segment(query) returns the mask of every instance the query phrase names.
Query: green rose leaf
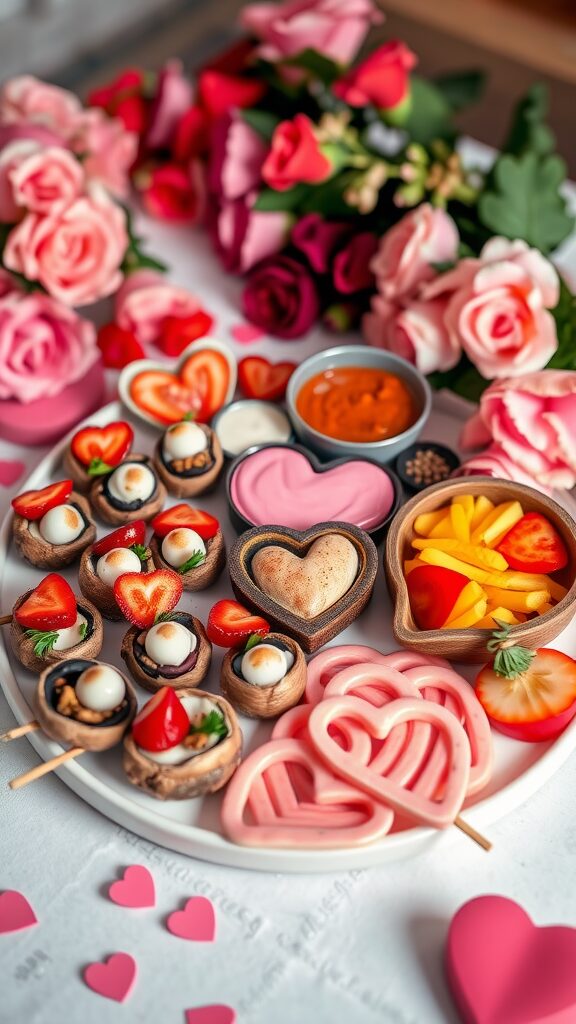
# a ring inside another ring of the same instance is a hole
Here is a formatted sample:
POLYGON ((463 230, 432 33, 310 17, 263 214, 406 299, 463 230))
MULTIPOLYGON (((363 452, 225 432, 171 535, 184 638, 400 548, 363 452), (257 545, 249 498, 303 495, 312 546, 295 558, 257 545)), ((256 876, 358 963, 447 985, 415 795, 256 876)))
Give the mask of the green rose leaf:
POLYGON ((299 184, 292 188, 284 191, 279 191, 268 188, 264 188, 259 195, 254 205, 253 209, 263 212, 291 211, 299 207, 310 191, 310 187, 304 184, 299 184))
POLYGON ((300 68, 308 72, 325 84, 330 84, 340 76, 342 69, 339 65, 319 52, 311 48, 307 48, 297 55, 282 62, 284 64, 300 68))
POLYGON ((414 75, 411 78, 411 109, 402 127, 409 137, 411 141, 426 145, 436 139, 451 139, 455 134, 452 119, 453 108, 447 100, 440 89, 433 83, 414 75))
POLYGON ((274 132, 280 120, 277 116, 268 111, 253 109, 245 109, 240 112, 241 117, 257 134, 267 141, 271 140, 274 132))
POLYGON ((555 144, 555 138, 553 133, 545 122, 548 111, 548 91, 546 86, 541 83, 536 83, 530 89, 526 95, 520 100, 515 109, 509 134, 501 152, 519 155, 530 151, 545 156, 553 151, 555 144))
POLYGON ((478 102, 484 91, 486 80, 486 73, 480 70, 472 70, 468 71, 448 73, 435 77, 434 84, 453 111, 459 111, 472 104, 478 102))

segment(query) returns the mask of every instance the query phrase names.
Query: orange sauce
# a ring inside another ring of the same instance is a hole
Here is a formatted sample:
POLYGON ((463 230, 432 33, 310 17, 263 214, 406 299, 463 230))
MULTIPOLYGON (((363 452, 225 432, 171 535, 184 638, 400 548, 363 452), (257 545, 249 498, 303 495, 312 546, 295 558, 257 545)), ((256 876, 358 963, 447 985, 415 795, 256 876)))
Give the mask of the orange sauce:
POLYGON ((417 419, 418 411, 413 397, 406 383, 395 374, 369 367, 338 367, 321 372, 304 383, 296 398, 296 409, 305 422, 319 432, 339 440, 354 442, 375 442, 397 435, 410 427, 417 419))

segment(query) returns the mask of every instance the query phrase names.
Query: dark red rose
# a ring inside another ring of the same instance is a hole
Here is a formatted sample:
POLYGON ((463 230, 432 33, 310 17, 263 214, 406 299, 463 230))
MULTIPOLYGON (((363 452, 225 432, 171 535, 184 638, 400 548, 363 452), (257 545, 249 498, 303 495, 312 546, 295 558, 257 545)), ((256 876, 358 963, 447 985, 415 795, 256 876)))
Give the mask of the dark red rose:
POLYGON ((346 295, 356 293, 371 288, 374 284, 374 275, 370 268, 370 264, 379 247, 379 238, 371 232, 362 232, 352 236, 348 242, 338 251, 334 259, 333 268, 333 278, 335 287, 338 293, 346 295))
POLYGON ((243 293, 243 309, 246 319, 270 334, 285 339, 298 338, 309 330, 318 317, 320 306, 315 280, 305 266, 293 258, 280 255, 264 260, 251 272, 243 293))
POLYGON ((172 155, 177 163, 185 164, 194 158, 205 154, 208 150, 210 134, 208 116, 198 105, 193 105, 182 116, 176 127, 172 142, 172 155))
POLYGON ((213 120, 229 112, 231 108, 249 108, 257 105, 266 91, 266 85, 264 81, 232 75, 209 69, 200 73, 198 80, 198 102, 213 120))
POLYGON ((327 273, 331 266, 334 253, 337 248, 350 233, 350 226, 343 222, 326 220, 320 213, 310 213, 301 218, 293 228, 291 238, 292 244, 306 256, 310 265, 315 272, 321 274, 327 273))
POLYGON ((128 68, 110 83, 92 91, 88 96, 88 105, 102 108, 111 116, 120 118, 128 131, 142 134, 146 126, 148 115, 148 104, 143 94, 145 77, 144 72, 136 68, 128 68))

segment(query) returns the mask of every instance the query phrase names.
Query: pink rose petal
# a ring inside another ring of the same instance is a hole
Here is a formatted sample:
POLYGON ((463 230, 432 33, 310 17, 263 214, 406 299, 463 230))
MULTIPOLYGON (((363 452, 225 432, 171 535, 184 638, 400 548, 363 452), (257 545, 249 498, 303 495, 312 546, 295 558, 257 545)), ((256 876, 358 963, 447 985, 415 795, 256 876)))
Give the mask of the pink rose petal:
POLYGON ((241 344, 248 344, 259 340, 265 336, 265 332, 258 326, 248 323, 234 325, 231 329, 230 333, 234 340, 241 344))

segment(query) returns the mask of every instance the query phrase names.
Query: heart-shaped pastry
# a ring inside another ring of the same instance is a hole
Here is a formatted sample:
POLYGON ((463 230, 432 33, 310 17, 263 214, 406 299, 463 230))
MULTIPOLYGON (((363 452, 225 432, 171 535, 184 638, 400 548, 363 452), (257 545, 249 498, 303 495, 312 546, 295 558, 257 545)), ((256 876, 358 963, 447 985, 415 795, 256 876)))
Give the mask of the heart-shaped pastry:
POLYGON ((343 522, 326 522, 301 532, 275 526, 254 528, 245 532, 233 545, 229 558, 229 567, 232 586, 238 599, 259 612, 280 631, 294 638, 307 653, 312 653, 333 638, 360 614, 371 596, 377 570, 377 555, 374 543, 364 531, 343 522))
POLYGON ((222 806, 221 817, 224 832, 232 840, 241 845, 276 847, 299 849, 324 849, 346 847, 368 843, 388 833, 393 821, 392 811, 336 777, 323 765, 306 743, 293 739, 270 740, 251 754, 239 767, 228 786, 222 806), (270 772, 274 767, 283 767, 282 773, 270 772), (246 819, 247 809, 251 820, 246 819))
POLYGON ((344 696, 325 699, 314 707, 309 720, 309 734, 315 749, 335 774, 412 820, 438 828, 443 828, 453 823, 461 808, 467 791, 470 768, 470 745, 464 730, 454 715, 443 707, 422 699, 398 698, 381 707, 374 707, 358 697, 344 696), (408 756, 402 759, 401 772, 396 765, 384 776, 369 765, 360 764, 337 744, 330 735, 330 725, 340 718, 353 719, 365 728, 373 738, 385 739, 395 727, 404 723, 427 723, 437 730, 448 750, 448 772, 441 766, 436 778, 428 777, 428 791, 415 791, 411 786, 422 764, 421 748, 415 749, 413 764, 408 756))
POLYGON ((298 445, 268 444, 240 456, 231 469, 228 484, 228 494, 233 521, 239 529, 272 523, 300 530, 309 528, 319 522, 333 520, 350 522, 372 534, 380 533, 399 506, 401 489, 395 476, 386 468, 367 459, 353 458, 336 460, 323 464, 307 449, 298 445))
POLYGON ((118 383, 118 391, 123 404, 138 418, 154 426, 163 427, 181 420, 187 412, 193 412, 198 421, 207 422, 225 404, 231 401, 236 387, 237 375, 236 359, 230 348, 220 341, 205 338, 191 344, 183 351, 175 368, 169 370, 166 363, 147 359, 134 361, 122 370, 118 383))
POLYGON ((513 901, 500 896, 489 895, 479 897, 464 904, 451 920, 446 949, 446 966, 449 983, 465 1024, 572 1024, 576 1019, 576 929, 564 926, 536 927, 523 908, 513 901))

